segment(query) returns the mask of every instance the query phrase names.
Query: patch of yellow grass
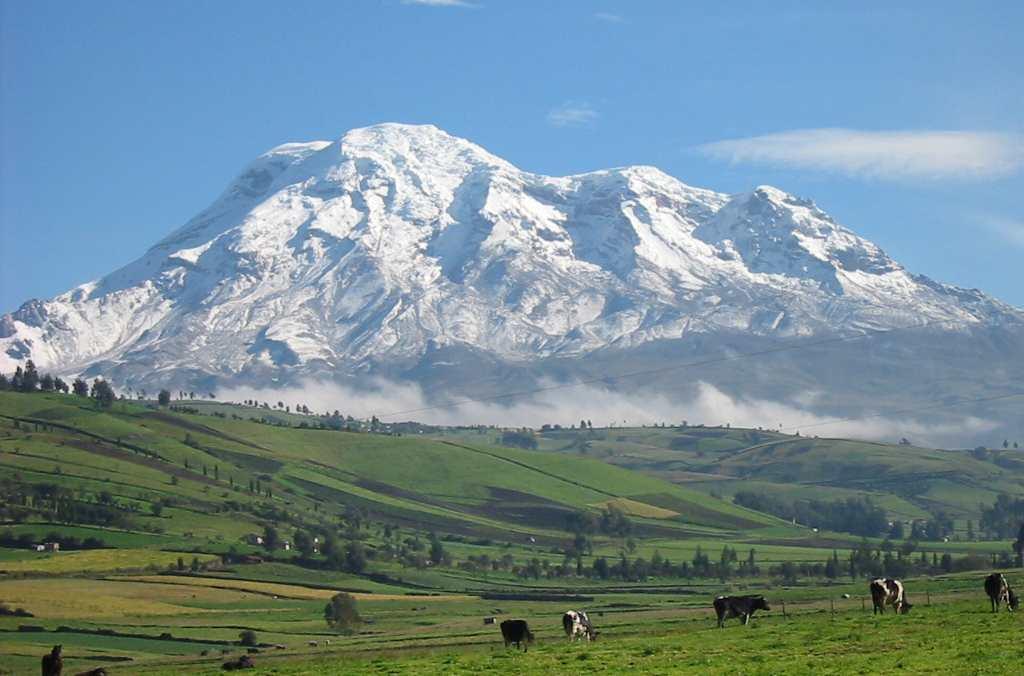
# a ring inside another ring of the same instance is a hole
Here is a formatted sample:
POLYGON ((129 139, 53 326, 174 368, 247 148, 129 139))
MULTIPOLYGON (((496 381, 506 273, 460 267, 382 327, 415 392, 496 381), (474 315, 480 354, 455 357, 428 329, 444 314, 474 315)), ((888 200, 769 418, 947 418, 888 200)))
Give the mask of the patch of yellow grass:
MULTIPOLYGON (((307 587, 289 584, 220 578, 165 575, 131 576, 122 579, 173 586, 196 587, 194 588, 231 590, 274 595, 285 598, 305 600, 327 600, 339 592, 333 589, 307 587)), ((468 595, 433 595, 429 596, 356 592, 349 592, 351 596, 359 600, 380 601, 403 600, 430 601, 444 601, 465 600, 475 598, 468 595)))
MULTIPOLYGON (((0 597, 9 607, 23 607, 37 617, 45 619, 91 619, 142 616, 164 616, 212 612, 203 608, 189 607, 182 604, 195 601, 192 591, 186 588, 126 583, 92 579, 59 578, 55 579, 17 579, 0 581, 0 597)), ((204 590, 202 601, 229 603, 238 601, 240 596, 237 592, 222 592, 218 590, 204 590)))
POLYGON ((217 555, 170 552, 147 549, 100 549, 42 554, 35 558, 12 561, 0 562, 0 572, 19 573, 62 574, 85 572, 101 572, 143 569, 153 565, 163 568, 176 563, 179 557, 189 564, 194 556, 202 562, 218 560, 217 555))
POLYGON ((597 507, 605 507, 614 506, 621 510, 628 515, 641 517, 661 519, 669 519, 678 516, 678 512, 645 503, 627 498, 621 497, 591 505, 597 507))

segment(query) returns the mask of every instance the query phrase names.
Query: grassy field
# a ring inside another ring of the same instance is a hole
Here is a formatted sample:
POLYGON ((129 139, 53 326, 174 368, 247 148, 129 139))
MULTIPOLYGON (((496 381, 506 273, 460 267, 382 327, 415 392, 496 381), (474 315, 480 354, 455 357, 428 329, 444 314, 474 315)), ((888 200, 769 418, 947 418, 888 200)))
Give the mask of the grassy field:
MULTIPOLYGON (((608 673, 734 673, 738 664, 755 673, 875 673, 894 669, 908 673, 1014 673, 1008 666, 1024 657, 1024 614, 990 613, 976 575, 932 580, 908 581, 908 593, 915 606, 907 616, 873 616, 863 583, 798 587, 767 592, 773 610, 759 615, 747 628, 732 620, 723 631, 716 629, 709 602, 714 593, 602 594, 576 605, 587 609, 601 634, 596 644, 567 644, 559 622, 564 602, 497 602, 471 597, 434 597, 362 596, 359 609, 370 623, 354 636, 332 636, 314 616, 320 601, 290 599, 208 587, 205 581, 192 587, 184 580, 172 584, 145 580, 101 583, 99 596, 106 604, 119 597, 104 587, 124 585, 142 607, 163 614, 159 626, 164 638, 153 636, 154 616, 140 613, 119 624, 117 637, 82 633, 78 614, 88 612, 66 605, 70 627, 44 633, 0 632, 0 658, 15 671, 35 666, 31 659, 54 643, 63 642, 68 663, 75 668, 103 664, 115 674, 219 673, 222 660, 240 654, 241 648, 225 643, 237 637, 236 622, 254 628, 262 642, 284 645, 281 651, 268 647, 253 656, 261 673, 296 674, 389 673, 477 673, 499 669, 504 673, 563 673, 585 669, 608 673), (504 649, 497 627, 482 624, 482 616, 527 618, 538 640, 526 654, 504 649), (202 599, 189 591, 202 587, 202 599)), ((278 587, 255 587, 263 593, 278 587)))
MULTIPOLYGON (((971 502, 1003 490, 1018 495, 1020 477, 1004 467, 957 452, 798 438, 750 430, 657 428, 551 432, 540 435, 537 451, 503 447, 496 431, 435 430, 406 436, 310 429, 307 417, 215 403, 194 404, 201 414, 175 412, 136 402, 119 402, 105 412, 74 396, 0 393, 0 507, 9 518, 0 527, 0 603, 22 615, 0 614, 0 673, 36 672, 40 655, 63 643, 68 673, 103 665, 114 673, 219 673, 222 660, 240 654, 239 632, 256 632, 260 670, 270 673, 435 673, 573 671, 726 673, 738 657, 754 673, 874 672, 885 668, 924 673, 943 663, 953 672, 988 673, 990 650, 1022 627, 1023 616, 990 618, 979 586, 980 572, 909 581, 916 609, 908 618, 873 618, 864 610, 865 582, 844 575, 831 581, 809 572, 782 579, 781 564, 820 565, 834 553, 843 562, 862 538, 801 527, 731 503, 734 490, 753 487, 820 500, 870 494, 894 518, 923 518, 938 504, 971 515, 971 502), (605 577, 575 574, 569 518, 601 518, 606 509, 627 515, 628 530, 591 530, 578 564, 588 572, 598 559, 689 562, 701 551, 715 562, 728 546, 760 567, 754 575, 605 577), (298 529, 359 544, 366 552, 365 568, 344 572, 320 553, 303 558, 293 549, 268 552, 248 540, 270 526, 290 541, 298 529), (749 627, 714 631, 709 603, 719 593, 762 593, 781 605, 749 627), (353 594, 366 621, 353 635, 338 635, 323 621, 324 603, 340 590, 353 594), (502 649, 497 629, 482 618, 528 618, 540 641, 526 656, 502 649), (560 614, 569 607, 587 608, 603 633, 595 646, 564 645, 560 614), (26 545, 55 538, 100 547, 39 554, 26 545), (862 469, 885 462, 899 480, 884 484, 862 469), (444 560, 428 560, 436 534, 444 560), (67 514, 101 514, 86 524, 67 514), (975 642, 963 637, 989 632, 975 642)), ((1000 555, 1010 543, 959 540, 917 543, 916 555, 1000 555)))

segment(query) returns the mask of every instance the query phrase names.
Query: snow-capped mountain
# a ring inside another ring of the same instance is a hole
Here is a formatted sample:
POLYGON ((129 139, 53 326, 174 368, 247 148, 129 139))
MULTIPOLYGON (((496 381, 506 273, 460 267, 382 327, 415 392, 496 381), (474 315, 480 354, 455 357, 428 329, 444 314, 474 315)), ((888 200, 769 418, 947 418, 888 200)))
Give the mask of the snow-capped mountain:
MULTIPOLYGON (((606 364, 627 356, 713 343, 715 337, 772 342, 874 329, 919 327, 931 336, 997 330, 1020 336, 1024 313, 976 291, 947 286, 910 273, 873 244, 839 224, 811 202, 766 185, 736 196, 691 187, 653 167, 634 166, 563 177, 527 173, 475 145, 432 126, 384 124, 347 132, 340 140, 284 144, 255 159, 212 205, 126 267, 46 301, 33 300, 0 320, 0 371, 7 372, 29 357, 43 369, 64 373, 103 373, 126 385, 187 387, 221 383, 293 382, 303 377, 340 378, 375 373, 431 381, 443 360, 459 355, 494 371, 558 364, 557 375, 573 377, 572 363, 590 356, 606 364)), ((1006 349, 1018 357, 1019 339, 1006 349)))

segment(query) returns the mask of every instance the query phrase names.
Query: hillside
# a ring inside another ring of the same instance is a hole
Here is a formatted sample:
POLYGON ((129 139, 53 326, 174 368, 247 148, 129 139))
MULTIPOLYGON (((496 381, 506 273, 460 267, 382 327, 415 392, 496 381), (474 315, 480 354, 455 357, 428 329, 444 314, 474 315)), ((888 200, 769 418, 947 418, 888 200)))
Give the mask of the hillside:
POLYGON ((102 493, 135 509, 127 517, 139 531, 161 531, 149 539, 181 541, 187 532, 198 541, 234 542, 247 533, 259 532, 273 511, 286 512, 292 522, 325 523, 356 507, 370 519, 423 530, 524 541, 560 539, 567 516, 578 510, 597 511, 608 502, 628 499, 637 513, 638 530, 683 536, 692 531, 728 531, 777 525, 774 520, 673 484, 593 460, 462 442, 267 425, 241 418, 262 416, 258 410, 235 407, 232 416, 180 414, 120 401, 109 411, 98 411, 90 400, 67 395, 0 393, 2 478, 24 484, 45 483, 66 487, 90 504, 102 493), (166 505, 159 517, 151 513, 155 503, 166 505), (249 483, 258 481, 260 494, 252 493, 249 483), (659 512, 652 503, 672 506, 659 512))
POLYGON ((923 519, 943 511, 956 519, 960 530, 968 519, 977 523, 982 505, 991 505, 1000 493, 1024 497, 1024 449, 944 450, 861 441, 788 435, 770 431, 719 427, 691 426, 608 429, 585 431, 560 429, 546 432, 539 436, 540 448, 560 454, 588 457, 658 477, 684 487, 730 498, 738 491, 754 491, 794 499, 834 500, 866 495, 885 508, 893 519, 923 519))

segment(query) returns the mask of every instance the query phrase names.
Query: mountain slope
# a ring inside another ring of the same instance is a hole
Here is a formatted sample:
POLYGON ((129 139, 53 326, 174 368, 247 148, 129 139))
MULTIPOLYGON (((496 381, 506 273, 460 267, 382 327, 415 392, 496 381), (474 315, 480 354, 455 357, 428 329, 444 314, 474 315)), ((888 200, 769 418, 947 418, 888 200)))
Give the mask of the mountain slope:
POLYGON ((587 354, 627 363, 635 350, 726 335, 773 342, 861 330, 915 327, 941 335, 998 332, 1010 355, 1021 355, 1024 313, 975 291, 948 286, 909 273, 877 247, 832 220, 814 204, 767 186, 732 196, 690 187, 652 167, 629 167, 558 178, 526 173, 475 145, 430 126, 385 124, 347 132, 340 140, 280 145, 252 162, 212 205, 125 268, 47 301, 31 301, 0 321, 0 372, 30 357, 45 369, 69 373, 103 373, 126 385, 187 387, 361 377, 377 374, 458 387, 461 376, 446 377, 437 366, 450 362, 473 364, 472 370, 530 369, 554 359, 565 377, 574 377, 572 362, 587 354))

